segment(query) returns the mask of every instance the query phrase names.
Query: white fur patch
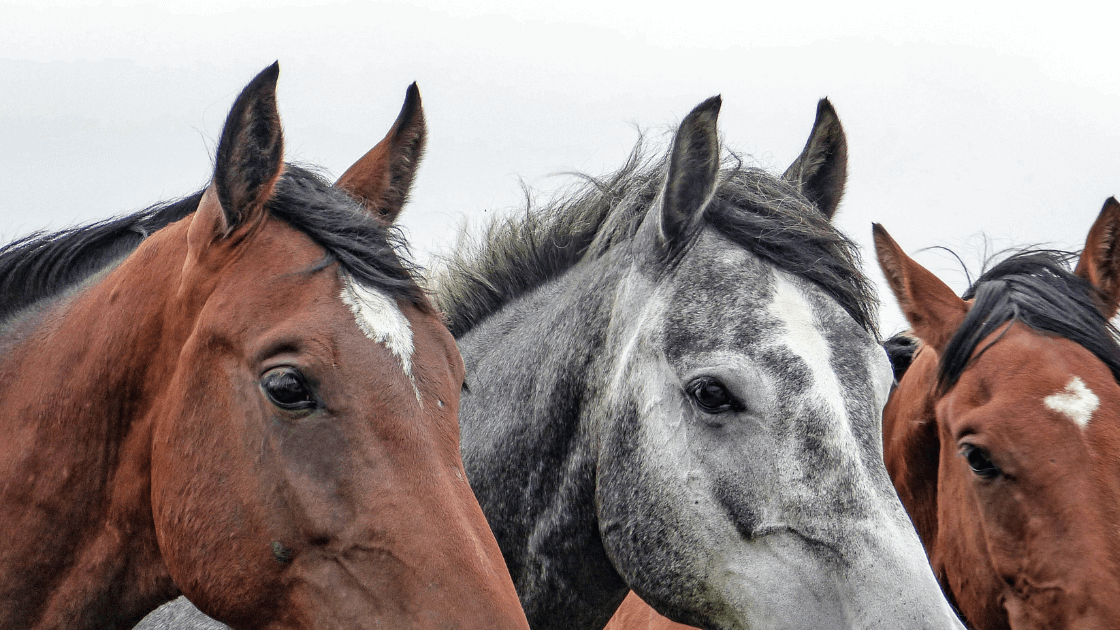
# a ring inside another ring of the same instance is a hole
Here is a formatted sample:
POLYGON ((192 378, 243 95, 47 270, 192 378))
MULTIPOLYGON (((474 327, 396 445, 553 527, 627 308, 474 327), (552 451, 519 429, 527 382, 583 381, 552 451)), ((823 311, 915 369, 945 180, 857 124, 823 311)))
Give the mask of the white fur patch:
POLYGON ((382 292, 363 286, 344 273, 340 297, 354 315, 357 325, 368 338, 384 345, 400 360, 403 371, 411 380, 418 402, 422 399, 411 370, 411 360, 414 350, 411 325, 392 298, 382 292))
POLYGON ((1067 416, 1083 430, 1090 422, 1093 414, 1099 406, 1099 398, 1084 383, 1079 377, 1074 377, 1063 391, 1047 396, 1044 400, 1044 404, 1050 409, 1067 416))
POLYGON ((785 346, 804 360, 812 373, 817 401, 833 412, 844 428, 839 434, 848 435, 851 431, 843 394, 839 380, 832 367, 830 348, 820 329, 812 308, 802 291, 781 272, 775 272, 774 299, 769 310, 785 324, 785 333, 781 338, 785 346))

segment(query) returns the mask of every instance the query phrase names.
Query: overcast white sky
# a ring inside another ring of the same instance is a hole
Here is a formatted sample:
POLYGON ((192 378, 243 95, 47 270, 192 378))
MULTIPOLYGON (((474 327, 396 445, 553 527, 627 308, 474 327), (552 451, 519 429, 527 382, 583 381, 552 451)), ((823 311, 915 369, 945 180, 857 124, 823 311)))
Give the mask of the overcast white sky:
MULTIPOLYGON (((282 63, 279 94, 289 159, 319 164, 337 175, 381 137, 398 112, 407 84, 418 80, 430 129, 428 152, 403 221, 420 260, 453 244, 457 226, 518 208, 521 179, 543 195, 571 180, 554 174, 575 170, 597 174, 620 166, 642 127, 656 142, 695 105, 712 94, 724 95, 720 126, 726 146, 747 155, 754 163, 779 172, 800 152, 811 126, 817 98, 829 95, 846 129, 850 148, 850 184, 837 222, 866 248, 872 221, 882 222, 906 250, 948 245, 977 268, 988 236, 994 248, 1043 242, 1078 249, 1106 197, 1120 194, 1120 7, 1116 2, 1023 4, 1011 10, 973 2, 938 2, 911 9, 900 3, 709 2, 698 0, 674 3, 568 0, 556 7, 523 0, 386 2, 310 0, 127 2, 0 0, 0 242, 39 228, 57 228, 129 211, 195 191, 208 180, 214 143, 231 101, 253 75, 275 59, 282 63)), ((955 263, 935 251, 916 255, 960 291, 965 283, 955 263)), ((893 302, 884 294, 884 332, 903 327, 893 302)), ((871 250, 864 250, 873 277, 880 279, 871 250)))

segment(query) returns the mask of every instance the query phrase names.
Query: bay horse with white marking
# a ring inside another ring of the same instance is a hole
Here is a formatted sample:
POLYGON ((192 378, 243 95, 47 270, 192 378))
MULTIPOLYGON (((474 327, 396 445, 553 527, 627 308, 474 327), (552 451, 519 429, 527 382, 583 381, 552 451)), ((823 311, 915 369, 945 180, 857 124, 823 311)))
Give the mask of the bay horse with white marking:
POLYGON ((402 259, 390 221, 399 212, 423 139, 422 123, 365 160, 347 183, 376 200, 366 209, 313 173, 282 162, 283 142, 275 98, 278 65, 258 75, 236 99, 222 132, 210 186, 184 200, 119 219, 49 235, 35 234, 0 249, 0 507, 0 628, 64 629, 127 628, 161 603, 182 592, 207 613, 238 628, 528 628, 497 546, 466 480, 458 449, 457 407, 464 368, 453 339, 402 259))
POLYGON ((1067 265, 1073 256, 1051 251, 1025 251, 997 264, 979 278, 960 299, 934 275, 908 257, 880 225, 873 230, 880 265, 911 327, 916 342, 890 344, 900 380, 884 412, 884 449, 888 471, 917 528, 939 581, 969 625, 978 630, 1056 628, 1120 628, 1120 359, 1120 348, 1109 322, 1120 302, 1120 204, 1109 198, 1092 228, 1075 270, 1067 265))

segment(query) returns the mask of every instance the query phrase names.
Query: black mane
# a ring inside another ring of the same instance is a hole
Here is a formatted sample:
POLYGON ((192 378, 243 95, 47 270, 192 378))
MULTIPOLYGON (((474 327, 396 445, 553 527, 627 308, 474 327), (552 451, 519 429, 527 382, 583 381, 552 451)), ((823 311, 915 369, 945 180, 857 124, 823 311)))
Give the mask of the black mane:
MULTIPOLYGON (((463 239, 433 280, 440 305, 449 320, 449 328, 456 338, 515 298, 559 275, 585 258, 601 257, 610 247, 633 238, 644 216, 655 207, 664 184, 667 158, 652 162, 643 157, 640 141, 621 170, 605 178, 584 177, 587 183, 574 192, 535 209, 530 202, 523 216, 493 222, 477 244, 463 239)), ((705 211, 705 222, 729 239, 781 269, 813 281, 827 291, 866 330, 877 336, 876 319, 877 300, 872 286, 861 270, 858 248, 789 183, 761 169, 744 167, 738 156, 731 155, 731 165, 722 170, 716 195, 705 211)))
POLYGON ((357 201, 312 171, 288 164, 267 205, 270 214, 302 232, 326 250, 328 256, 337 262, 361 284, 384 291, 392 297, 404 299, 423 309, 427 303, 424 293, 415 280, 418 267, 409 259, 407 245, 398 228, 381 223, 357 201))
MULTIPOLYGON (((1076 258, 1075 254, 1054 250, 1038 250, 1018 253, 1004 260, 987 271, 963 294, 962 299, 975 299, 966 318, 945 349, 939 366, 938 385, 942 392, 952 386, 975 357, 971 358, 980 342, 1010 322, 1020 322, 1042 333, 1057 335, 1081 345, 1108 366, 1116 379, 1120 381, 1120 349, 1114 336, 1115 331, 1099 308, 1100 299, 1094 286, 1069 271, 1070 262, 1076 258)), ((998 337, 976 353, 976 358, 997 341, 998 337)))
MULTIPOLYGON (((0 248, 0 322, 32 304, 59 294, 89 278, 132 252, 152 233, 193 213, 202 195, 201 191, 180 200, 150 207, 130 215, 51 233, 36 232, 0 248)), ((407 251, 397 229, 380 224, 346 194, 334 188, 324 179, 304 168, 288 165, 267 205, 270 214, 309 236, 358 281, 420 305, 426 303, 412 275, 413 265, 405 258, 407 251)))
POLYGON ((81 282, 131 253, 145 239, 156 231, 193 213, 197 208, 201 196, 200 192, 180 200, 150 207, 131 215, 110 219, 79 227, 68 228, 54 233, 36 232, 12 242, 0 248, 0 322, 29 305, 58 294, 81 282))

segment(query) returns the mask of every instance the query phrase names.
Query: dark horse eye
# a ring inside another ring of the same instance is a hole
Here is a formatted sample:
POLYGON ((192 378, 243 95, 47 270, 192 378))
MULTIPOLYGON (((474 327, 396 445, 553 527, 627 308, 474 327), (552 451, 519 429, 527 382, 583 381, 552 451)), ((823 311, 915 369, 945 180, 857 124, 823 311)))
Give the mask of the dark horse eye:
POLYGON ((961 447, 961 453, 965 458, 973 473, 985 479, 991 479, 1001 475, 1000 469, 994 464, 988 451, 970 444, 966 444, 961 447))
POLYGON ((290 367, 283 367, 268 371, 261 379, 261 387, 273 404, 285 410, 303 410, 312 409, 317 405, 310 388, 300 372, 290 367))
POLYGON ((691 382, 687 387, 687 391, 701 408, 705 412, 713 414, 741 410, 743 406, 728 391, 724 385, 717 380, 703 376, 691 382))

